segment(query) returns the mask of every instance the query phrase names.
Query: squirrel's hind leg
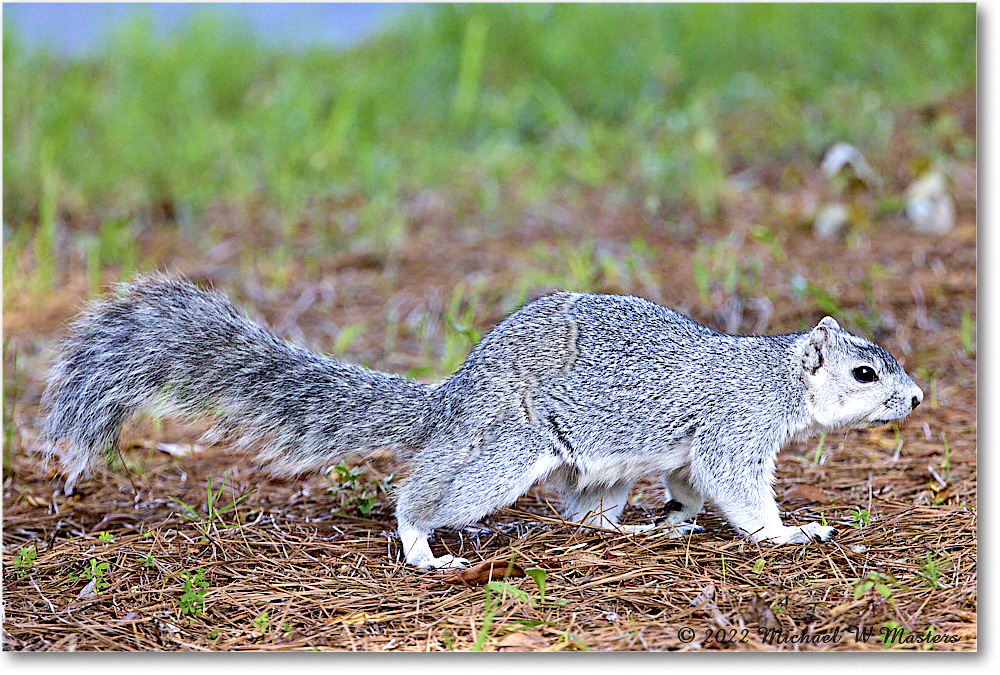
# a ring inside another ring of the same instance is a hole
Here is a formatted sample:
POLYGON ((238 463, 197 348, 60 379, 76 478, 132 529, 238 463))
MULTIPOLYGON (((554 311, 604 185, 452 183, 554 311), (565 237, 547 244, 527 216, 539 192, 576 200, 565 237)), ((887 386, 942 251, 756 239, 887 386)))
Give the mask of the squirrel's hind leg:
POLYGON ((693 519, 701 510, 704 504, 704 496, 695 490, 686 477, 676 472, 663 476, 663 484, 669 496, 665 509, 668 513, 665 521, 671 525, 679 525, 693 519))
POLYGON ((398 522, 398 531, 407 563, 420 568, 449 568, 462 567, 468 564, 468 559, 448 555, 437 557, 433 556, 428 541, 429 531, 421 529, 409 522, 401 519, 398 522))
POLYGON ((704 528, 690 521, 701 511, 704 503, 704 497, 692 487, 686 477, 680 473, 675 472, 663 475, 663 482, 668 498, 665 508, 666 517, 657 518, 657 522, 650 524, 618 527, 629 532, 646 532, 655 537, 664 536, 678 538, 698 533, 704 532, 704 528))
POLYGON ((461 527, 478 521, 487 515, 512 503, 559 464, 559 460, 546 439, 529 426, 511 423, 497 423, 487 430, 480 446, 458 452, 455 448, 428 448, 421 451, 415 459, 410 480, 401 490, 397 507, 398 528, 407 563, 420 567, 453 567, 468 563, 464 559, 447 556, 438 559, 432 555, 427 539, 433 529, 439 527, 461 527))
MULTIPOLYGON (((631 533, 651 533, 656 532, 655 536, 668 535, 672 537, 679 537, 703 531, 700 526, 689 523, 684 523, 679 519, 669 519, 664 523, 653 523, 634 525, 623 525, 618 522, 632 487, 632 482, 623 482, 610 487, 590 487, 581 489, 574 486, 570 476, 562 483, 562 492, 564 503, 563 516, 566 520, 631 533)), ((684 498, 687 499, 685 512, 693 510, 691 514, 682 520, 689 519, 700 510, 702 503, 700 496, 692 491, 684 492, 684 498)))
POLYGON ((560 486, 563 502, 562 516, 565 520, 610 529, 627 529, 617 523, 626 504, 628 495, 632 487, 632 481, 623 482, 612 486, 592 486, 581 488, 575 485, 572 476, 566 476, 560 486))

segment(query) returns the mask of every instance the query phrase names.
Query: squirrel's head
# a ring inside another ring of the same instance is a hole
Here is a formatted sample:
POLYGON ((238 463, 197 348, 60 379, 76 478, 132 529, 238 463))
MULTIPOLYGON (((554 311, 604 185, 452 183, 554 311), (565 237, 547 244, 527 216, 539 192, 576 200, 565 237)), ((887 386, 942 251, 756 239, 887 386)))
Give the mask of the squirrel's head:
POLYGON ((803 380, 806 385, 806 404, 809 412, 816 423, 827 429, 876 427, 903 419, 923 400, 923 393, 893 357, 881 347, 844 331, 832 317, 826 316, 805 337, 800 353, 803 380))

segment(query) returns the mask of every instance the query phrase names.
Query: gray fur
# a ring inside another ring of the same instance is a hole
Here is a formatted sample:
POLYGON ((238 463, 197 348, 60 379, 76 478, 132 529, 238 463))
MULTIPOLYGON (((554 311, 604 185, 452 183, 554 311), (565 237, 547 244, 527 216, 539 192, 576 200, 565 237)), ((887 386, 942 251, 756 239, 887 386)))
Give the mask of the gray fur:
POLYGON ((398 496, 397 520, 408 563, 425 567, 460 566, 464 559, 432 556, 426 538, 436 526, 461 527, 511 503, 540 479, 549 478, 562 488, 567 519, 615 528, 633 482, 646 475, 662 474, 671 498, 671 534, 695 531, 684 522, 695 516, 706 499, 716 503, 740 532, 757 540, 784 543, 828 539, 834 530, 814 524, 791 528, 782 525, 772 491, 776 454, 789 440, 833 429, 870 426, 904 418, 923 395, 888 352, 845 332, 828 316, 811 331, 777 336, 732 336, 718 333, 673 311, 634 297, 557 293, 529 303, 500 323, 476 346, 458 372, 432 387, 334 360, 286 343, 239 312, 222 296, 174 278, 156 277, 119 286, 115 297, 93 306, 74 326, 51 373, 43 404, 47 408, 43 452, 59 457, 70 486, 114 443, 123 423, 142 406, 163 405, 189 418, 210 416, 216 423, 211 437, 227 440, 273 473, 289 474, 328 466, 346 454, 391 446, 409 461, 412 475, 398 496), (874 368, 880 379, 863 384, 850 374, 859 364, 874 368))

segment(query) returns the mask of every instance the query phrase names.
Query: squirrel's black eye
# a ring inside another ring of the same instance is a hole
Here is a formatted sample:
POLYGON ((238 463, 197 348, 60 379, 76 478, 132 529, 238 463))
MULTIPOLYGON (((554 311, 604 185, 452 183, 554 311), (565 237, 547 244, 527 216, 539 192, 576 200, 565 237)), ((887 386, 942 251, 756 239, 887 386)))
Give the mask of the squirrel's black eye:
POLYGON ((870 383, 879 379, 874 369, 868 366, 861 366, 852 370, 852 374, 857 381, 865 383, 870 383))

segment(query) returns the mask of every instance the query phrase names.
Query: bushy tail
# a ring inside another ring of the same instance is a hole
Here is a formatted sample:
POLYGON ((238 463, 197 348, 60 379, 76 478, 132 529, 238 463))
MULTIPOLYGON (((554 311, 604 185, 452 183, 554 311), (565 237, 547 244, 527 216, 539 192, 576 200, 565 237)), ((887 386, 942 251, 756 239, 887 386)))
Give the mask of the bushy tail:
POLYGON ((209 440, 226 439, 237 449, 255 454, 259 463, 276 474, 289 474, 324 466, 346 454, 386 446, 400 449, 418 444, 426 433, 431 407, 430 387, 403 378, 339 362, 285 342, 238 311, 220 294, 203 291, 184 280, 157 276, 120 285, 112 298, 95 304, 77 321, 50 373, 42 403, 47 412, 43 433, 43 453, 58 457, 67 478, 67 490, 113 446, 124 423, 140 408, 157 405, 189 418, 210 417, 216 421, 209 440))

